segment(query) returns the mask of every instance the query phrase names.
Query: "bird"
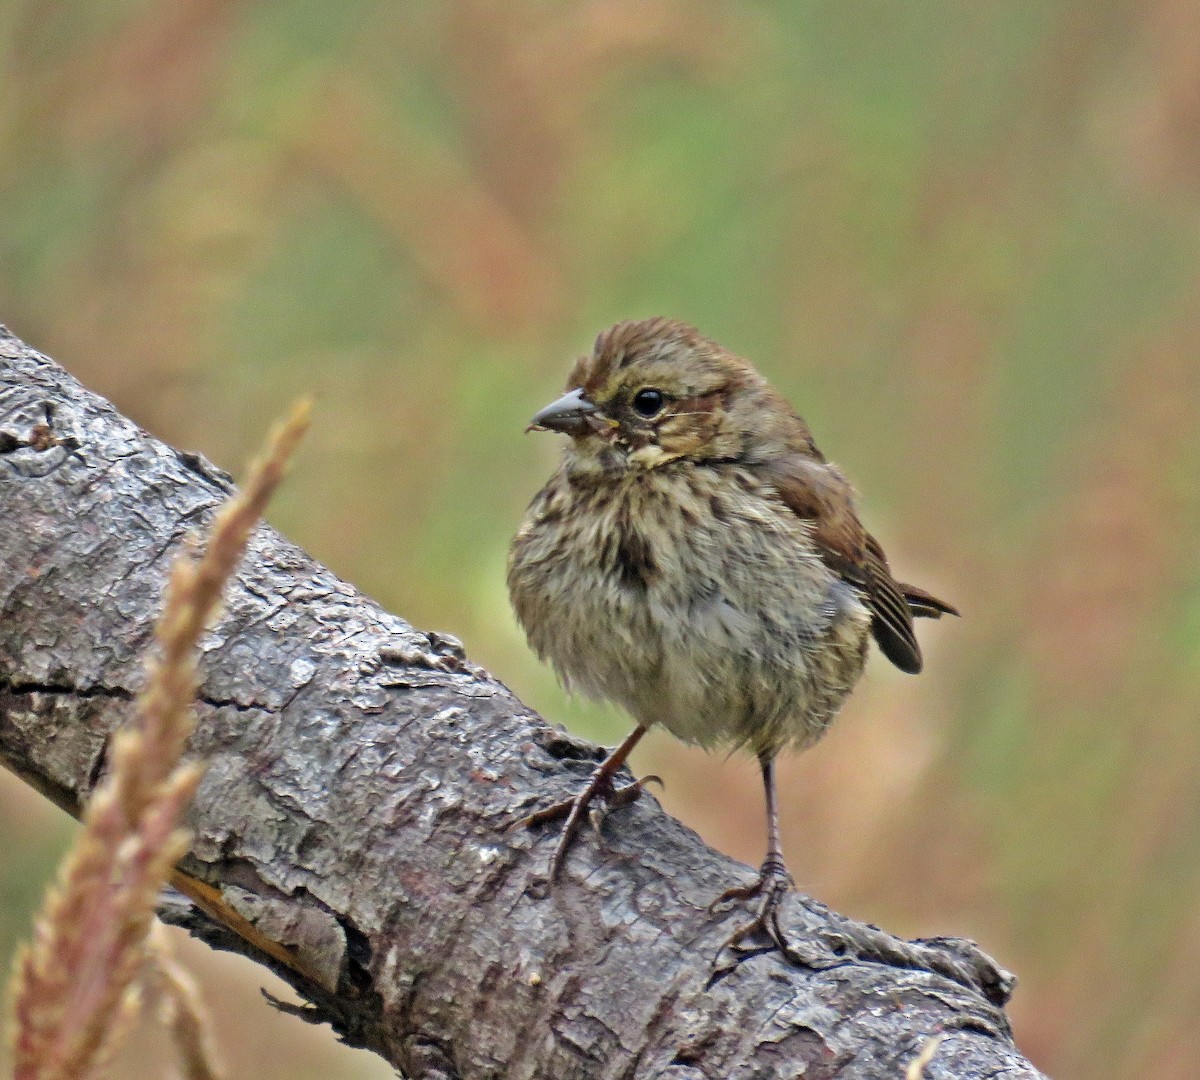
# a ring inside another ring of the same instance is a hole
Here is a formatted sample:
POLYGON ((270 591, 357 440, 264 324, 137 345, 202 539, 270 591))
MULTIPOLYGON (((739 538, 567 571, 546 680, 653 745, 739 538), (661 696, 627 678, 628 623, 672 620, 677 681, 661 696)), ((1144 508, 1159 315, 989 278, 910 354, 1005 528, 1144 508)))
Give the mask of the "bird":
POLYGON ((840 469, 820 452, 805 421, 752 365, 682 321, 657 317, 618 323, 603 331, 571 370, 564 394, 535 415, 527 430, 557 432, 568 437, 557 469, 531 502, 510 547, 506 582, 517 619, 537 657, 549 663, 568 690, 623 706, 636 723, 630 735, 600 762, 578 796, 527 815, 517 824, 532 827, 565 818, 548 874, 553 882, 594 802, 609 810, 635 800, 651 776, 617 788, 613 778, 647 730, 658 724, 680 740, 709 749, 746 749, 758 758, 766 802, 766 855, 754 884, 729 889, 713 901, 711 912, 735 902, 753 902, 753 913, 720 946, 750 953, 754 940, 792 956, 778 911, 793 883, 781 847, 775 764, 780 751, 807 749, 821 738, 864 671, 870 640, 898 670, 916 675, 924 664, 912 620, 959 613, 951 604, 894 577, 883 549, 860 521, 855 490, 840 469))

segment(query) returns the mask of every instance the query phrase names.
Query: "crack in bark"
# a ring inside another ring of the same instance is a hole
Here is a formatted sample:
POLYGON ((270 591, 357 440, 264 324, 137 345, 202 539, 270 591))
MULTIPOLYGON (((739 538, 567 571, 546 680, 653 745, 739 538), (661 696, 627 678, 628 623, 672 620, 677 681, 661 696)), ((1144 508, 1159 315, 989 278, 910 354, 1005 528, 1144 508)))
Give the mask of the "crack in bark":
POLYGON ((0 692, 7 692, 14 695, 39 694, 50 696, 63 696, 85 700, 97 698, 105 698, 124 701, 132 701, 136 697, 132 692, 118 687, 99 686, 81 687, 64 684, 17 680, 0 675, 0 692))
MULTIPOLYGON (((64 697, 85 700, 100 698, 130 702, 136 699, 136 693, 120 687, 100 686, 75 686, 67 684, 31 681, 20 681, 0 676, 0 692, 6 692, 14 695, 35 694, 64 697)), ((216 709, 228 708, 240 712, 275 712, 280 710, 261 703, 246 703, 236 699, 211 697, 201 693, 196 699, 197 703, 216 709)))
POLYGON ((231 709, 237 712, 248 713, 263 712, 261 713, 275 714, 282 711, 282 707, 276 707, 262 703, 254 702, 244 702, 236 699, 212 697, 202 693, 196 698, 197 702, 215 709, 231 709))

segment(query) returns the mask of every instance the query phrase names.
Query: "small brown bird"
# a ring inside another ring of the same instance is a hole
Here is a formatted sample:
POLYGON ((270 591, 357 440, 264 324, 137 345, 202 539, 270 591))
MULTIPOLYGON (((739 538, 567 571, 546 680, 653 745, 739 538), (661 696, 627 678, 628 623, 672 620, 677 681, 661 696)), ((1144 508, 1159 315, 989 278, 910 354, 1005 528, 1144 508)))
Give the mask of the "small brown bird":
POLYGON ((804 421, 752 366, 681 322, 655 318, 618 324, 598 335, 592 354, 576 361, 564 396, 535 415, 530 428, 570 435, 560 467, 533 500, 511 547, 506 580, 517 616, 537 656, 550 662, 567 687, 624 706, 638 725, 596 770, 577 798, 530 815, 526 825, 567 817, 550 869, 556 875, 593 799, 620 806, 636 797, 644 780, 617 791, 611 779, 649 727, 659 723, 678 738, 704 747, 745 746, 758 756, 765 789, 768 827, 767 855, 754 886, 730 890, 713 903, 760 897, 754 917, 725 941, 722 950, 760 933, 788 956, 776 908, 792 883, 781 853, 773 762, 781 748, 807 748, 821 737, 863 671, 870 637, 899 669, 914 674, 923 667, 912 616, 939 617, 956 609, 921 589, 895 581, 880 545, 861 526, 850 482, 818 450, 804 421))

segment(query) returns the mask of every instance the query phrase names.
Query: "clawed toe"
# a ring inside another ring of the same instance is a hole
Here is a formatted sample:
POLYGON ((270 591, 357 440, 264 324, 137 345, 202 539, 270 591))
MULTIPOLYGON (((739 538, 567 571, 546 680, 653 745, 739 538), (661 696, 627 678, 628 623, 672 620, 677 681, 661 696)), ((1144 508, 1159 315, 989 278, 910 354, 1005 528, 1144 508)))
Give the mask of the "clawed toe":
POLYGON ((707 911, 710 915, 715 914, 726 905, 751 899, 759 895, 763 890, 763 879, 761 875, 751 886, 736 886, 726 890, 708 904, 707 911))
POLYGON ((634 802, 640 797, 645 786, 650 783, 654 783, 661 787, 665 786, 661 777, 655 774, 651 774, 636 780, 618 789, 611 790, 606 799, 608 810, 624 807, 634 802))
POLYGON ((550 863, 548 879, 552 882, 556 879, 570 847, 586 818, 598 832, 606 813, 636 801, 646 784, 652 782, 662 783, 661 778, 651 775, 618 788, 613 785, 613 776, 633 747, 645 732, 639 727, 594 771, 587 785, 575 798, 546 807, 522 818, 510 825, 508 831, 536 826, 565 819, 560 837, 550 863), (602 804, 592 809, 594 801, 602 804))
POLYGON ((505 831, 509 833, 531 828, 567 817, 574 805, 574 800, 567 800, 541 809, 523 817, 517 819, 509 824, 505 831))
POLYGON ((649 776, 618 788, 610 788, 599 791, 588 811, 588 820, 595 833, 599 835, 605 820, 611 811, 628 806, 638 800, 646 783, 660 778, 655 776, 649 776), (601 805, 593 805, 597 801, 601 805))
POLYGON ((565 822, 549 867, 549 881, 556 880, 571 845, 586 818, 598 834, 606 816, 611 810, 628 805, 639 797, 644 781, 633 782, 620 788, 614 788, 609 780, 605 779, 591 784, 573 800, 550 807, 531 815, 525 821, 532 826, 565 817, 565 822))
POLYGON ((639 798, 645 785, 651 782, 663 783, 657 775, 650 775, 618 788, 606 787, 599 784, 594 791, 582 793, 574 798, 548 806, 516 820, 507 826, 506 832, 513 832, 538 826, 571 817, 576 810, 587 810, 593 825, 598 829, 609 812, 630 805, 639 798), (603 805, 594 806, 597 801, 603 805))
POLYGON ((728 889, 713 900, 708 906, 708 912, 714 913, 727 904, 764 896, 764 905, 776 906, 780 898, 794 887, 794 882, 785 865, 777 859, 769 857, 760 868, 759 875, 752 884, 745 886, 736 886, 728 889))
POLYGON ((779 906, 793 886, 793 881, 782 862, 769 859, 763 864, 758 878, 752 885, 735 887, 724 892, 709 905, 710 913, 731 902, 750 900, 761 896, 754 917, 737 928, 719 947, 713 959, 713 979, 725 974, 746 959, 767 952, 778 951, 790 960, 794 957, 794 951, 779 921, 779 906), (732 963, 722 966, 720 962, 726 950, 735 954, 732 963), (759 939, 760 944, 742 944, 753 938, 759 939))

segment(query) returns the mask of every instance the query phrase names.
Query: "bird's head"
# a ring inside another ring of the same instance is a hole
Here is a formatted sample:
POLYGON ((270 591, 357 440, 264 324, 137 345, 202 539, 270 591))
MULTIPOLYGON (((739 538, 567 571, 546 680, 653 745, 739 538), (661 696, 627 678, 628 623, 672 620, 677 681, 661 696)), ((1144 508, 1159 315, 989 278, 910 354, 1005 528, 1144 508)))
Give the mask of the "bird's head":
POLYGON ((533 417, 531 430, 552 430, 571 436, 567 467, 580 471, 650 470, 681 459, 697 462, 762 460, 798 447, 792 444, 809 439, 802 421, 753 367, 684 323, 662 318, 618 323, 598 336, 591 354, 578 359, 571 373, 565 394, 533 417))

